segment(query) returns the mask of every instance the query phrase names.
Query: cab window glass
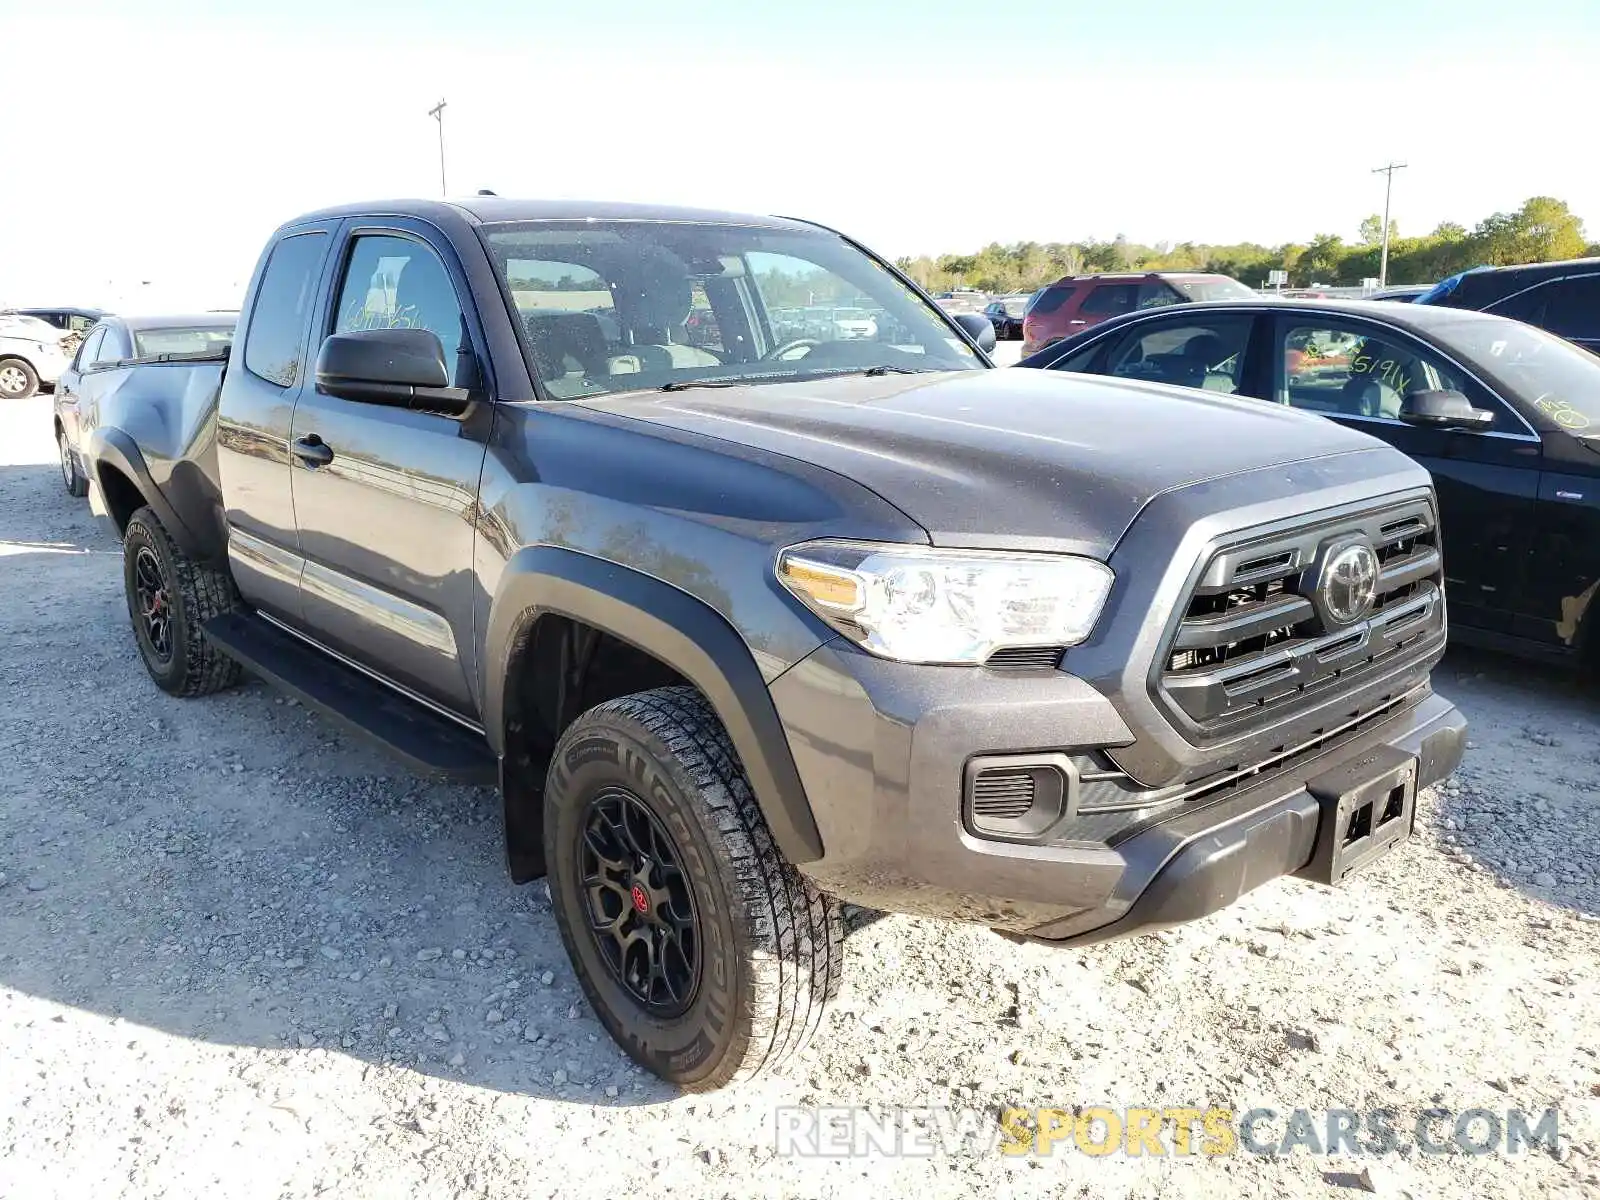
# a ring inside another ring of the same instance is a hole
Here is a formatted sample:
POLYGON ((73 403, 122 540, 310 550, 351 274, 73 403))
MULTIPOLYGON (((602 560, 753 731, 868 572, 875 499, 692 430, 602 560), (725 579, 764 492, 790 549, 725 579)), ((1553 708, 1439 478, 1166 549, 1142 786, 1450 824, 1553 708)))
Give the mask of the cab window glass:
POLYGON ((506 263, 506 273, 517 315, 521 319, 537 374, 551 396, 560 400, 594 391, 593 379, 606 377, 608 360, 622 348, 622 332, 616 311, 611 283, 589 266, 553 257, 510 257, 506 263))
POLYGON ((366 235, 355 239, 340 287, 334 332, 347 332, 385 328, 428 329, 439 338, 455 386, 471 386, 470 359, 460 303, 445 266, 433 249, 421 241, 389 235, 366 235))
POLYGON ((1398 419, 1406 396, 1428 390, 1469 391, 1465 375, 1404 335, 1329 321, 1312 324, 1289 323, 1283 330, 1278 349, 1276 398, 1282 403, 1318 413, 1373 418, 1398 419))
POLYGON ((282 388, 294 385, 301 371, 301 355, 326 244, 326 235, 319 232, 287 236, 272 250, 253 304, 244 349, 244 364, 251 373, 282 388))
POLYGON ((1145 327, 1131 332, 1113 347, 1108 359, 1106 373, 1118 377, 1151 381, 1230 394, 1239 391, 1251 323, 1249 316, 1229 316, 1162 324, 1153 330, 1145 327))

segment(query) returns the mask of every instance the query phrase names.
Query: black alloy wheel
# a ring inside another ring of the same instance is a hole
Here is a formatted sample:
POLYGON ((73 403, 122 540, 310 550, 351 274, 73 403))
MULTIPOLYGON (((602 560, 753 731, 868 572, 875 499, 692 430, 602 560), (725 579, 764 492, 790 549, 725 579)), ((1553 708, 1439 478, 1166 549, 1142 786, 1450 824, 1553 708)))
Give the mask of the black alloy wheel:
POLYGON ((577 852, 577 878, 582 889, 590 933, 613 978, 650 1014, 663 1019, 681 1015, 694 1003, 700 982, 702 941, 697 906, 677 845, 656 814, 632 790, 611 784, 591 797, 583 813, 577 852))
POLYGON ((157 660, 163 664, 171 662, 173 652, 171 599, 158 556, 151 546, 145 545, 138 548, 134 564, 134 587, 139 617, 142 623, 140 631, 142 637, 157 660))

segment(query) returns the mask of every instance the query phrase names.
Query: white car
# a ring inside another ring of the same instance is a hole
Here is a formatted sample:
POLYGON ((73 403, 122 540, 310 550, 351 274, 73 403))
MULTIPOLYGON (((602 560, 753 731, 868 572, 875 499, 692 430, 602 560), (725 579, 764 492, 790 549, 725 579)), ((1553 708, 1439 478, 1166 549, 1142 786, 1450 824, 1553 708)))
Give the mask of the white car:
POLYGON ((877 337, 878 329, 876 321, 867 310, 856 308, 843 308, 833 310, 831 319, 835 338, 841 340, 872 339, 877 337))
POLYGON ((61 348, 62 331, 37 318, 14 314, 2 314, 0 318, 0 401, 24 399, 33 395, 41 384, 54 385, 68 365, 69 357, 61 348))

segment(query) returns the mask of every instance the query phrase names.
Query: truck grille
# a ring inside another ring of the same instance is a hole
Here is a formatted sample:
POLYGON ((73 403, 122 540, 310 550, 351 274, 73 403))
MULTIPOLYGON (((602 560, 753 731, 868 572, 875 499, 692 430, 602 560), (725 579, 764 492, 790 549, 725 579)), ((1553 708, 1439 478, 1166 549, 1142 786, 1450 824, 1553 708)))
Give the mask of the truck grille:
POLYGON ((1360 677, 1435 642, 1444 627, 1442 564, 1434 509, 1428 499, 1420 498, 1373 512, 1318 523, 1225 546, 1211 554, 1159 659, 1155 692, 1202 740, 1270 720, 1330 687, 1352 684, 1360 677), (1370 584, 1371 599, 1350 615, 1346 601, 1370 584))

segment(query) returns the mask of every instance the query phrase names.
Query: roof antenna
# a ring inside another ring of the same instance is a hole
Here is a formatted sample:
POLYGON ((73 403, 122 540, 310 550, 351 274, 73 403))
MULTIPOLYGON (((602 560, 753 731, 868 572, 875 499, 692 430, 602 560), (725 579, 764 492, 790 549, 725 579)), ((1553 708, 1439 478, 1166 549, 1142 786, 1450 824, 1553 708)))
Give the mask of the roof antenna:
POLYGON ((496 196, 498 193, 486 188, 479 188, 476 194, 480 196, 496 196))

